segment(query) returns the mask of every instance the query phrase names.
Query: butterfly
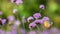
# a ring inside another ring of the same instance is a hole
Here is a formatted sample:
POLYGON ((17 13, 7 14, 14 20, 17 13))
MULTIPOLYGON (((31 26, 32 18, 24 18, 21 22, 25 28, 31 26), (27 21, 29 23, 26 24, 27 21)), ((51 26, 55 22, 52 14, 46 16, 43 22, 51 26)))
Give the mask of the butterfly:
POLYGON ((44 27, 46 28, 50 28, 52 26, 53 22, 48 21, 44 21, 44 27))

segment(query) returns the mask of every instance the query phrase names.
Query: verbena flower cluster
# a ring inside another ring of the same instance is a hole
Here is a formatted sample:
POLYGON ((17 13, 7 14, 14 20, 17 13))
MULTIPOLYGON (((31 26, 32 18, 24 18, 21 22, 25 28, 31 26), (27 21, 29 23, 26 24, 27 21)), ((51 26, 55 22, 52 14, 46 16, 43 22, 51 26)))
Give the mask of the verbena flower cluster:
POLYGON ((23 3, 23 1, 21 0, 11 0, 11 3, 16 3, 18 5, 23 3))
POLYGON ((40 17, 42 17, 40 13, 37 13, 33 14, 33 16, 28 17, 27 21, 30 22, 32 23, 29 24, 29 28, 33 28, 37 26, 39 24, 40 24, 46 27, 47 28, 49 28, 51 25, 50 19, 49 18, 45 16, 42 18, 40 17), (32 21, 33 22, 31 22, 31 21, 32 21))

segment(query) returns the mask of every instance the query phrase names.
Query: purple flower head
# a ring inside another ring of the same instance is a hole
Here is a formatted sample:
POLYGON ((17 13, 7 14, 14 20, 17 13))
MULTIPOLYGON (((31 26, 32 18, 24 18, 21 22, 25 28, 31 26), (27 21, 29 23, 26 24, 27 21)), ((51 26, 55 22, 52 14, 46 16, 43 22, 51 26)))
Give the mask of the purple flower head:
POLYGON ((35 20, 34 19, 31 15, 30 17, 28 17, 27 21, 30 22, 31 20, 35 20))
POLYGON ((13 13, 16 14, 17 10, 16 8, 15 10, 14 8, 13 13))
POLYGON ((17 34, 17 30, 12 30, 11 33, 13 34, 17 34))
POLYGON ((40 5, 39 9, 40 7, 43 11, 44 9, 44 5, 42 5, 44 4, 40 5))
POLYGON ((43 34, 60 34, 60 30, 56 28, 51 28, 50 30, 46 30, 40 33, 43 34))
POLYGON ((11 33, 13 34, 17 34, 17 31, 18 27, 14 24, 11 28, 11 33))
POLYGON ((17 34, 17 30, 12 30, 10 31, 6 31, 5 34, 17 34))
POLYGON ((27 31, 22 28, 20 30, 21 34, 27 34, 27 31))
POLYGON ((29 24, 29 27, 30 29, 35 27, 37 25, 33 22, 29 24))
POLYGON ((18 5, 23 3, 23 1, 21 0, 11 0, 11 3, 15 3, 14 2, 18 5))
POLYGON ((3 19, 1 20, 3 25, 6 23, 6 19, 3 19))
POLYGON ((30 31, 29 34, 37 34, 37 32, 35 31, 30 31))
POLYGON ((46 30, 42 32, 40 33, 42 34, 49 34, 51 33, 47 30, 46 30))
POLYGON ((8 16, 8 18, 9 21, 14 21, 15 19, 16 18, 12 15, 8 16))
POLYGON ((16 3, 18 5, 23 3, 23 1, 21 0, 17 0, 16 3))
POLYGON ((14 3, 15 0, 11 0, 11 3, 14 3))
POLYGON ((41 14, 40 13, 36 13, 32 16, 37 19, 41 17, 41 14))
POLYGON ((1 10, 0 13, 1 16, 3 14, 1 10))
POLYGON ((45 21, 49 21, 49 18, 47 17, 43 17, 42 20, 45 21))
POLYGON ((13 29, 11 30, 17 30, 17 26, 15 25, 14 24, 11 28, 13 29))
POLYGON ((37 24, 43 24, 45 23, 41 20, 35 20, 34 22, 37 24))
POLYGON ((17 20, 14 22, 14 26, 15 25, 19 26, 21 23, 19 20, 17 20))
POLYGON ((51 34, 60 34, 60 30, 57 28, 51 28, 50 31, 51 34))
POLYGON ((0 30, 0 34, 5 34, 5 31, 1 29, 0 30))
POLYGON ((6 31, 5 34, 12 34, 11 31, 6 31))

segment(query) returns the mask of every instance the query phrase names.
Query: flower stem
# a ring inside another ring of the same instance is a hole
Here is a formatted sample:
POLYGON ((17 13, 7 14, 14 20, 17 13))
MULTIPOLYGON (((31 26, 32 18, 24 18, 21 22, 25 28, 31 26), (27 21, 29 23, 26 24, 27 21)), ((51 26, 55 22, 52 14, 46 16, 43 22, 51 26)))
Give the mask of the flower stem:
POLYGON ((25 31, 25 26, 23 22, 23 27, 25 31))
POLYGON ((17 30, 18 34, 21 34, 19 26, 17 30))
POLYGON ((38 33, 39 34, 40 34, 40 30, 38 26, 37 25, 38 33))

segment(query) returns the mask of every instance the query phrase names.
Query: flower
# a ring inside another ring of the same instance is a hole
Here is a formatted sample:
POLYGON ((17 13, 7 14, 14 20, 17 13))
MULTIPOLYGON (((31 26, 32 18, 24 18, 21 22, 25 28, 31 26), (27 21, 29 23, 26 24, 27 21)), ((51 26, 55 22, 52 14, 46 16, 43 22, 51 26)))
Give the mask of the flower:
POLYGON ((11 31, 6 31, 5 34, 12 34, 11 31))
POLYGON ((32 16, 37 19, 41 17, 41 14, 40 13, 36 13, 32 16))
POLYGON ((31 20, 35 20, 34 19, 31 15, 30 17, 28 17, 27 21, 30 22, 31 20))
POLYGON ((29 24, 29 28, 33 28, 37 25, 33 22, 29 24))
POLYGON ((43 10, 44 9, 44 5, 42 3, 39 8, 41 8, 43 10))
POLYGON ((17 30, 12 30, 11 33, 13 34, 17 34, 17 30))
POLYGON ((43 17, 42 20, 45 21, 49 21, 49 18, 47 17, 43 17))
POLYGON ((18 26, 22 23, 18 20, 16 20, 14 23, 14 25, 18 26))
POLYGON ((14 3, 15 0, 11 0, 11 3, 14 3))
POLYGON ((30 31, 29 34, 37 34, 37 32, 35 31, 30 31))
POLYGON ((28 31, 24 30, 24 28, 20 28, 20 30, 21 34, 27 34, 27 32, 28 31))
POLYGON ((35 20, 34 22, 37 24, 43 24, 45 23, 41 20, 35 20))
POLYGON ((23 1, 21 0, 17 0, 16 3, 18 5, 23 3, 23 1))
POLYGON ((44 23, 45 28, 50 28, 52 25, 54 23, 49 21, 51 20, 47 17, 43 17, 42 20, 44 23))
POLYGON ((15 3, 14 2, 18 5, 23 3, 23 1, 21 0, 11 0, 11 3, 15 3))
POLYGON ((16 8, 15 10, 14 8, 13 13, 16 14, 17 10, 16 8))
POLYGON ((0 13, 1 16, 3 14, 1 10, 0 13))
POLYGON ((8 18, 8 22, 9 20, 10 22, 15 20, 15 17, 12 15, 11 15, 6 18, 8 18))
POLYGON ((60 30, 57 28, 54 27, 50 29, 50 33, 53 34, 60 34, 60 30))
POLYGON ((53 28, 55 27, 51 28, 50 30, 45 30, 42 32, 40 33, 43 34, 60 34, 60 30, 57 28, 53 28))
POLYGON ((49 30, 44 30, 46 31, 41 32, 41 34, 50 34, 49 30))
POLYGON ((6 19, 3 19, 1 20, 3 25, 6 23, 6 19))
POLYGON ((11 30, 17 30, 18 27, 14 24, 11 28, 13 29, 11 30))
POLYGON ((4 19, 1 19, 0 17, 0 25, 5 25, 6 21, 8 20, 4 19))
POLYGON ((5 34, 5 31, 1 29, 0 30, 0 34, 5 34))

